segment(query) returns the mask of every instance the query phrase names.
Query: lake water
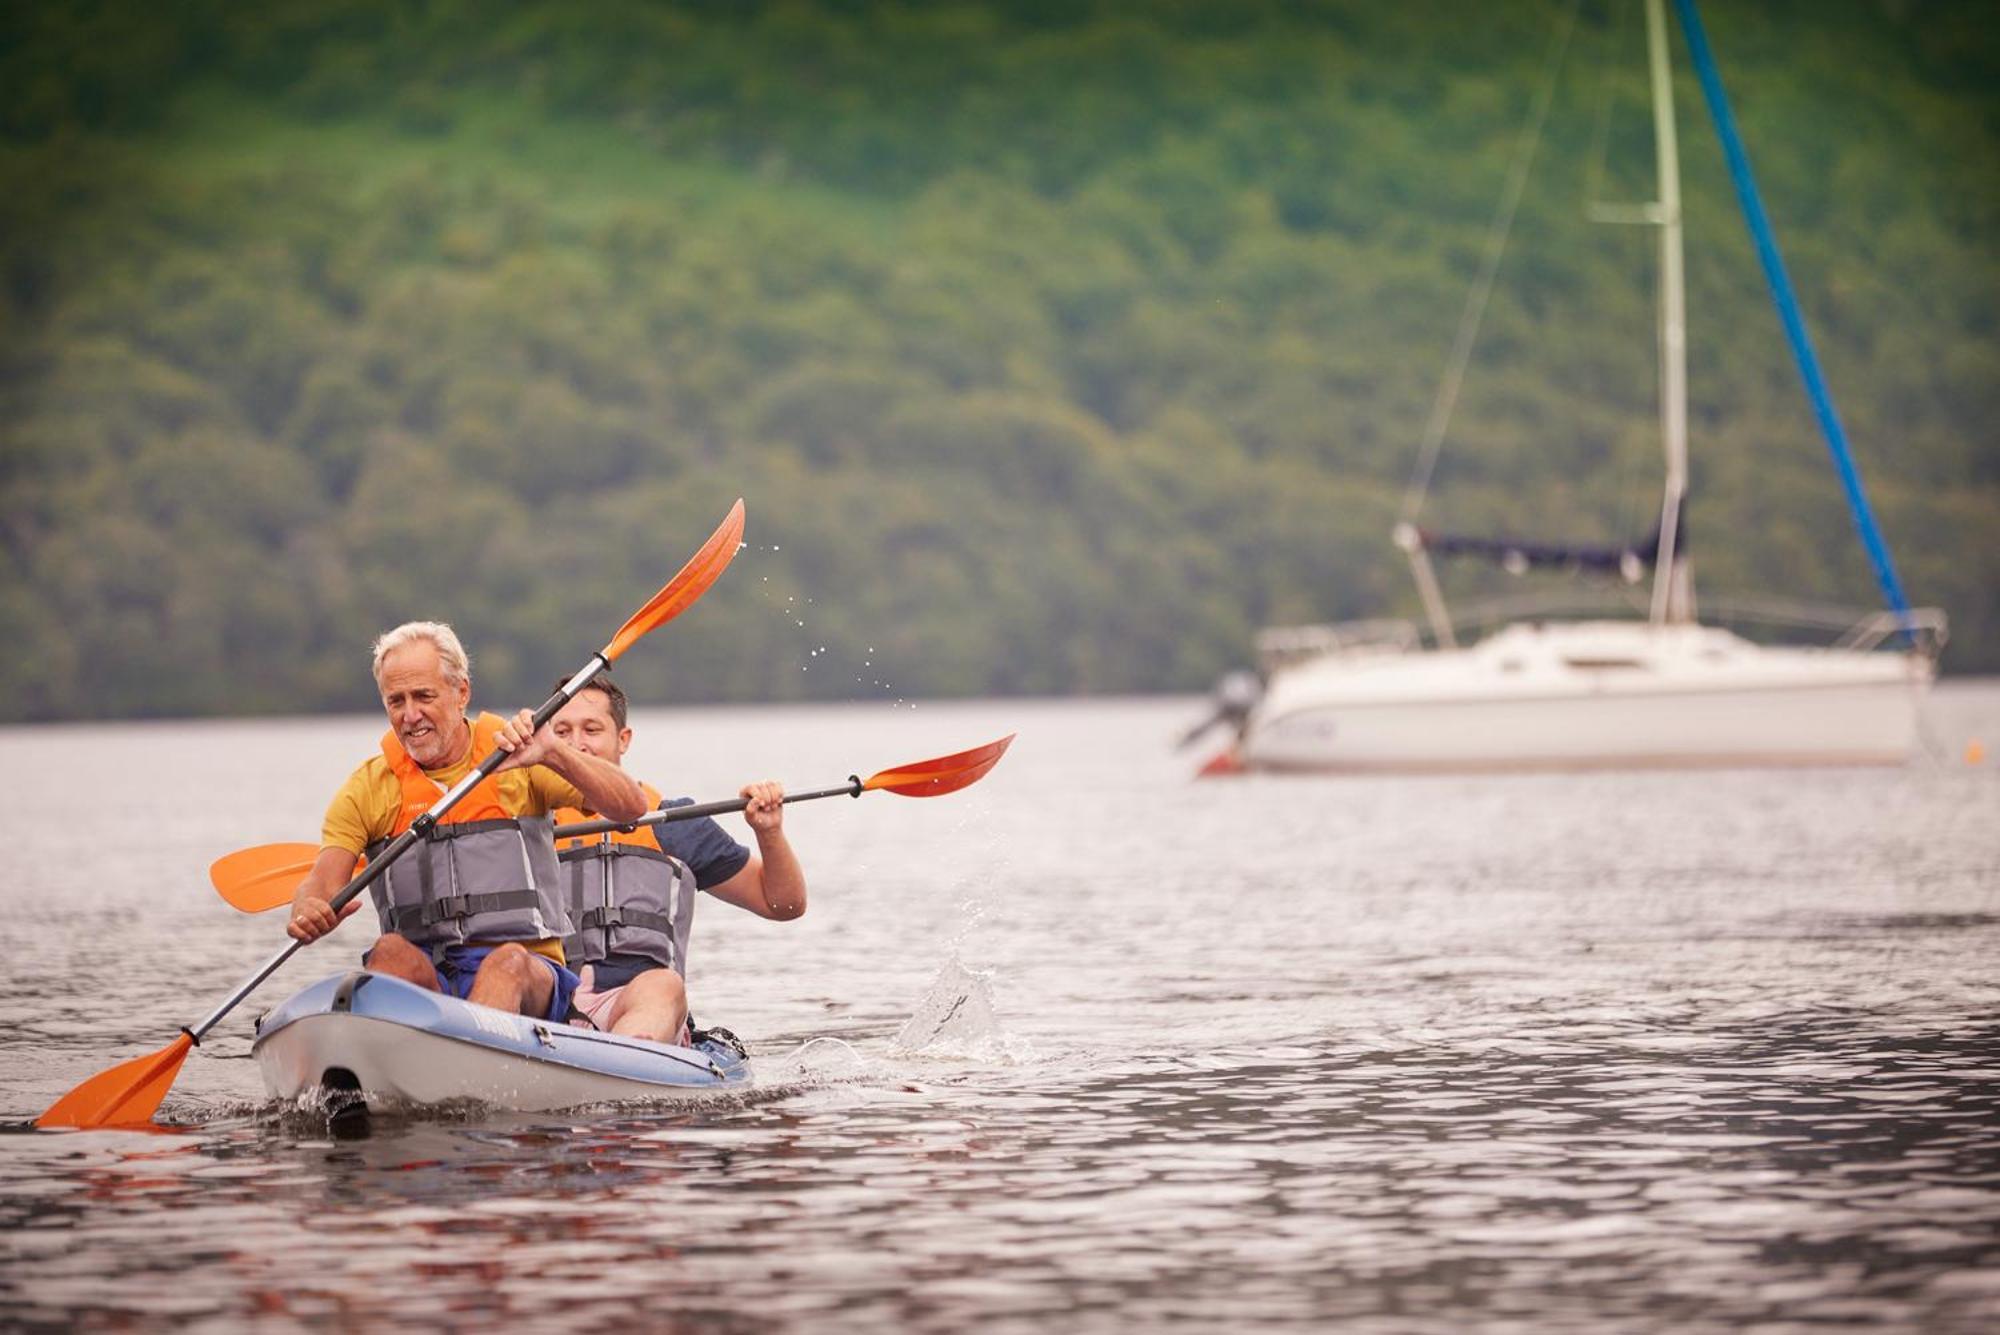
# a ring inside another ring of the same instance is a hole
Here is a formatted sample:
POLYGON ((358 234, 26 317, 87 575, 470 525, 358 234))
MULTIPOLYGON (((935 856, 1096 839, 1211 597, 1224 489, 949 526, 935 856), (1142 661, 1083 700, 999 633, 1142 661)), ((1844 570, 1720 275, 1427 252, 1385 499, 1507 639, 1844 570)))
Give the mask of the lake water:
MULTIPOLYGON (((697 917, 691 989, 697 1011, 751 1041, 758 1077, 751 1093, 563 1114, 377 1117, 364 1139, 336 1138, 321 1115, 270 1104, 247 1052, 253 1016, 300 985, 347 965, 373 933, 366 914, 287 964, 191 1055, 161 1113, 165 1131, 0 1134, 0 1326, 656 1328, 675 1319, 725 1330, 1343 1327, 1383 1331, 1770 1328, 1993 1329, 2000 1304, 2000 763, 1966 764, 1968 739, 2000 753, 2000 685, 1949 683, 1935 701, 1939 755, 1902 771, 1190 780, 1169 742, 1201 709, 1190 699, 640 712, 631 767, 667 790, 718 798, 757 776, 805 789, 1019 732, 1010 757, 979 786, 934 802, 877 794, 792 807, 787 823, 812 882, 809 914, 781 925, 707 903, 697 917)), ((0 1118, 20 1126, 87 1074, 165 1044, 283 944, 279 919, 236 915, 207 886, 208 861, 243 844, 314 838, 323 801, 379 734, 379 720, 350 718, 5 729, 0 825, 16 863, 0 892, 0 1118)))

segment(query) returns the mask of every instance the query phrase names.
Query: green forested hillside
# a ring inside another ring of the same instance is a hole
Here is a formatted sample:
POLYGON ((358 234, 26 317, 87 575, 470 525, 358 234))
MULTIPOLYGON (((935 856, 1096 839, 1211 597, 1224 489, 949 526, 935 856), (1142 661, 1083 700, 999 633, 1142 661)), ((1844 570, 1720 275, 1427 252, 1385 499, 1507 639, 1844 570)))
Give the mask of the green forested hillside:
MULTIPOLYGON (((739 493, 749 499, 751 547, 697 613, 621 670, 641 701, 1192 689, 1245 660, 1259 625, 1413 611, 1414 593, 1388 535, 1513 147, 1565 4, 1235 0, 1068 3, 222 3, 10 6, 0 34, 0 715, 13 719, 365 708, 367 640, 406 616, 444 616, 465 632, 488 704, 530 699, 674 570, 739 493)), ((1952 614, 1948 671, 2000 670, 2000 40, 1975 6, 1907 0, 1714 0, 1703 9, 1808 318, 1911 595, 1952 614)), ((1588 0, 1426 516, 1437 524, 1591 540, 1644 533, 1658 494, 1651 232, 1589 223, 1586 202, 1649 198, 1650 142, 1637 0, 1588 0)), ((1688 229, 1695 551, 1700 588, 1872 602, 1876 594, 1758 274, 1698 92, 1677 50, 1688 229)))

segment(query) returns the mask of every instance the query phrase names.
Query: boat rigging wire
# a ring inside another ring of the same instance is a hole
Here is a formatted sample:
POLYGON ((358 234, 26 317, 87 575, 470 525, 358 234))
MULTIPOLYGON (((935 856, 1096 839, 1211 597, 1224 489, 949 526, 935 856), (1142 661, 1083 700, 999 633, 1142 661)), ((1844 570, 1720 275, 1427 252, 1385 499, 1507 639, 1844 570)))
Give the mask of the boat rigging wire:
MULTIPOLYGON (((1596 43, 1596 57, 1602 70, 1590 146, 1586 162, 1583 201, 1584 216, 1602 224, 1650 223, 1651 219, 1644 209, 1615 203, 1609 199, 1611 125, 1624 78, 1633 61, 1617 59, 1619 43, 1638 35, 1622 20, 1627 8, 1615 5, 1609 12, 1604 32, 1596 43)), ((1637 532, 1644 521, 1641 511, 1652 509, 1650 502, 1641 503, 1640 462, 1637 451, 1613 448, 1619 462, 1618 485, 1614 493, 1620 499, 1615 533, 1637 532)))
POLYGON ((1543 79, 1528 117, 1519 134, 1505 189, 1489 228, 1482 265, 1463 310, 1448 365, 1427 422, 1417 462, 1399 517, 1400 524, 1413 525, 1424 503, 1469 361, 1541 139, 1582 1, 1573 0, 1555 32, 1545 64, 1543 79))

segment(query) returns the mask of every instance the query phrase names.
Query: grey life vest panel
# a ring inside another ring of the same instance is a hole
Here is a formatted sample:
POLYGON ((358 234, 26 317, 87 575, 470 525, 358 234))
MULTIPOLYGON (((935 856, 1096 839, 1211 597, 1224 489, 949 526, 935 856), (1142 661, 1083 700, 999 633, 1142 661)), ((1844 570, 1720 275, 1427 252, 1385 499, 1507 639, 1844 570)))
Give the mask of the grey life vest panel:
POLYGON ((696 886, 690 867, 649 843, 619 841, 607 836, 560 851, 573 934, 564 941, 565 954, 573 970, 616 954, 640 955, 685 975, 696 886))
MULTIPOLYGON (((567 937, 574 931, 565 908, 552 834, 553 821, 547 816, 437 824, 397 860, 370 886, 382 932, 395 932, 439 957, 448 946, 471 942, 525 942, 567 937)), ((371 863, 388 845, 386 840, 371 844, 365 853, 371 863)))

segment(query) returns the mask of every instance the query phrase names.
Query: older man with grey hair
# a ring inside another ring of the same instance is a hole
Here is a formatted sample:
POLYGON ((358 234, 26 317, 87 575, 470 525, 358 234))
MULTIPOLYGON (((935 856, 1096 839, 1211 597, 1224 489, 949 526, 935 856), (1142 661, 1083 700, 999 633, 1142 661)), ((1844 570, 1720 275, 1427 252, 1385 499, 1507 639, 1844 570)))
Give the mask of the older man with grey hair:
POLYGON ((498 1009, 565 1020, 578 979, 565 965, 562 941, 570 932, 551 834, 551 812, 574 806, 625 821, 638 818, 649 806, 641 787, 618 766, 565 745, 548 730, 534 731, 532 711, 467 717, 472 690, 469 660, 455 633, 443 622, 415 621, 396 627, 374 642, 373 674, 389 723, 379 753, 356 767, 328 806, 315 865, 295 894, 288 933, 303 943, 324 935, 360 906, 357 899, 336 915, 328 902, 352 878, 361 857, 375 857, 496 746, 508 757, 370 886, 382 933, 364 960, 369 969, 498 1009))

